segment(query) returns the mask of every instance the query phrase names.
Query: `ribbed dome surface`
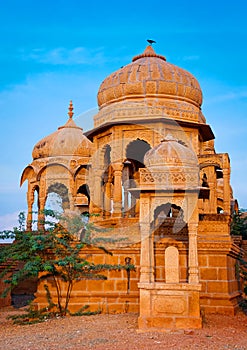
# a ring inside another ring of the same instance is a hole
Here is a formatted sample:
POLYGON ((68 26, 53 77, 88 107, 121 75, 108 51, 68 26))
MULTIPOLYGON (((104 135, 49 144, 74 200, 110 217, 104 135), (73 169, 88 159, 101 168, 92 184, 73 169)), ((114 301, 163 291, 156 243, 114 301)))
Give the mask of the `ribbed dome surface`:
POLYGON ((92 144, 90 140, 83 134, 82 128, 78 127, 75 123, 71 117, 64 126, 58 128, 58 130, 48 136, 44 138, 35 145, 32 154, 34 160, 36 159, 57 156, 79 156, 81 157, 86 156, 90 156, 92 148, 92 144))
POLYGON ((169 99, 178 100, 188 102, 198 107, 202 105, 202 93, 198 82, 193 75, 185 70, 167 62, 164 56, 157 55, 151 46, 147 46, 143 54, 134 57, 131 63, 113 73, 104 80, 101 85, 98 92, 98 104, 101 108, 114 102, 129 100, 137 101, 144 98, 156 99, 159 106, 163 104, 169 99))
POLYGON ((194 152, 189 148, 180 143, 177 139, 170 135, 167 135, 165 139, 161 141, 161 143, 151 149, 145 154, 144 158, 144 162, 145 166, 151 170, 159 169, 162 167, 168 171, 169 171, 169 167, 177 167, 183 169, 183 167, 197 167, 198 163, 197 158, 194 152))

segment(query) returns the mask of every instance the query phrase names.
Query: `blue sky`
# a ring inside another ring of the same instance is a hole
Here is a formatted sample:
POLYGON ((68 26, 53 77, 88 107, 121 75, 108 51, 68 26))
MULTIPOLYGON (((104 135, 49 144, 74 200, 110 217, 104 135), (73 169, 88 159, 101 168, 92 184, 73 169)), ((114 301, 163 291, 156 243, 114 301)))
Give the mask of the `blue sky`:
POLYGON ((240 207, 247 208, 247 188, 245 184, 247 164, 247 73, 246 69, 247 57, 247 27, 246 22, 247 4, 246 0, 238 1, 181 1, 154 0, 150 1, 110 1, 56 0, 0 0, 0 62, 1 66, 0 85, 0 107, 1 127, 0 150, 1 154, 0 173, 0 230, 13 226, 14 221, 19 211, 26 209, 26 186, 20 189, 19 183, 22 170, 32 161, 31 154, 33 147, 40 139, 54 131, 67 121, 67 106, 72 98, 79 124, 85 131, 93 127, 92 116, 97 110, 96 96, 100 84, 107 75, 130 62, 133 56, 143 52, 149 38, 156 40, 155 51, 165 56, 169 62, 188 70, 198 79, 204 95, 203 112, 216 137, 216 152, 228 152, 231 158, 232 174, 231 182, 240 207))

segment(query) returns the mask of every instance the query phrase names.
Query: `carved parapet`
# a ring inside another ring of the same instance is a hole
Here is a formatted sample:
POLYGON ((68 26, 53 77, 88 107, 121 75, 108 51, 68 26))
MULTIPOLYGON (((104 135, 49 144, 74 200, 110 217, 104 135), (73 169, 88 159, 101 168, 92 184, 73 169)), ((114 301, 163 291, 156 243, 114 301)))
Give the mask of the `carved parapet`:
POLYGON ((229 215, 221 214, 200 214, 199 217, 199 221, 198 234, 200 238, 200 239, 207 240, 216 241, 218 240, 229 241, 231 240, 230 231, 230 217, 229 215))
POLYGON ((177 167, 173 172, 172 169, 169 169, 169 172, 165 172, 161 167, 160 171, 156 170, 149 171, 149 170, 145 168, 140 168, 140 187, 153 187, 157 188, 160 186, 164 189, 173 189, 180 188, 185 189, 193 187, 194 188, 198 186, 198 172, 193 168, 189 169, 187 168, 183 170, 178 171, 177 167))
POLYGON ((201 221, 208 221, 212 222, 213 221, 224 222, 228 224, 229 224, 231 219, 230 215, 224 214, 200 214, 199 219, 201 221))

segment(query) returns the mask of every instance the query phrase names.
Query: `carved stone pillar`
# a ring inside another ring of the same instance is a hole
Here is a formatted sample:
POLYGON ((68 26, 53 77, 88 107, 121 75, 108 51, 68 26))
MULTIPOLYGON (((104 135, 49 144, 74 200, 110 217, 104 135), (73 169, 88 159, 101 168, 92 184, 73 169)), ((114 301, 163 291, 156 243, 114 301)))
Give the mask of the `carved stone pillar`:
POLYGON ((135 217, 136 215, 136 201, 137 203, 135 196, 131 194, 131 200, 130 215, 131 217, 135 217))
POLYGON ((72 211, 76 210, 75 209, 75 205, 74 207, 75 200, 71 193, 69 192, 68 196, 69 200, 69 209, 72 211))
POLYGON ((45 218, 44 211, 45 207, 46 197, 39 197, 38 202, 38 230, 44 230, 45 228, 45 218))
POLYGON ((129 210, 128 195, 128 191, 126 187, 124 187, 124 217, 128 217, 129 215, 129 210))
POLYGON ((141 242, 141 246, 140 269, 140 282, 150 283, 154 282, 154 252, 153 241, 150 229, 149 210, 149 199, 147 198, 143 199, 143 197, 140 201, 140 224, 141 242))
POLYGON ((28 207, 27 220, 26 227, 27 231, 32 231, 32 211, 34 200, 34 191, 29 188, 27 194, 27 201, 28 207))
POLYGON ((76 194, 74 194, 75 190, 75 182, 73 177, 71 175, 68 182, 68 191, 69 205, 69 209, 72 211, 76 210, 75 209, 75 204, 76 194))
POLYGON ((123 169, 122 179, 123 183, 123 187, 124 193, 123 192, 124 198, 124 212, 123 210, 124 217, 128 217, 129 215, 129 200, 128 196, 129 180, 129 167, 127 166, 126 165, 123 169))
POLYGON ((189 248, 188 271, 189 269, 189 283, 192 284, 198 284, 199 282, 199 274, 198 261, 197 240, 198 223, 193 222, 189 222, 188 225, 189 248))
POLYGON ((122 215, 122 174, 123 164, 121 163, 114 163, 112 165, 114 173, 114 180, 113 199, 113 216, 116 217, 121 217, 122 215))
POLYGON ((98 214, 102 213, 103 208, 102 197, 102 172, 100 169, 96 169, 94 173, 94 184, 93 197, 93 201, 94 205, 93 212, 94 214, 98 214))
POLYGON ((109 178, 108 179, 105 185, 104 203, 105 216, 108 216, 108 218, 111 214, 111 182, 109 178))
POLYGON ((230 188, 230 169, 226 168, 224 168, 223 171, 223 205, 224 213, 230 214, 230 201, 231 197, 230 188))
POLYGON ((217 200, 216 181, 216 177, 215 168, 213 167, 209 167, 208 172, 208 183, 210 190, 209 200, 208 213, 217 213, 217 200))

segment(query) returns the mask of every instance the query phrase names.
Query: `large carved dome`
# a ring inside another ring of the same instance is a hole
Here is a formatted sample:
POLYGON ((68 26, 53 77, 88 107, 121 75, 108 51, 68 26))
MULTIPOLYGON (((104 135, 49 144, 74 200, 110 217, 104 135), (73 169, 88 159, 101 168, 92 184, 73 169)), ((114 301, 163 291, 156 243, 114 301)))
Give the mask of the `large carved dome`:
POLYGON ((165 57, 156 54, 151 46, 147 46, 143 54, 134 57, 131 63, 123 67, 106 78, 102 83, 98 92, 98 105, 101 108, 115 102, 131 100, 149 99, 149 102, 156 102, 159 106, 163 104, 168 100, 175 100, 184 101, 194 105, 200 108, 202 101, 202 93, 198 82, 193 75, 185 70, 167 62, 165 57))
POLYGON ((87 157, 91 155, 92 148, 92 144, 90 140, 83 134, 82 128, 78 127, 72 118, 73 114, 73 108, 72 103, 70 105, 69 118, 65 125, 58 128, 58 130, 39 141, 34 147, 32 154, 34 160, 42 158, 58 156, 72 156, 87 157))

